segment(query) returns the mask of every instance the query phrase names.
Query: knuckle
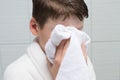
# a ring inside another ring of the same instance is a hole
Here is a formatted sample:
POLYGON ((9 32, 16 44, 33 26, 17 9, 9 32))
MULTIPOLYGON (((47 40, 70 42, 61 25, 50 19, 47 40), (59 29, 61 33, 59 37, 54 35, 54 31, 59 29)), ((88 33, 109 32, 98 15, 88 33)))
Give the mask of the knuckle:
POLYGON ((59 66, 61 63, 60 59, 56 59, 55 58, 54 63, 59 66))

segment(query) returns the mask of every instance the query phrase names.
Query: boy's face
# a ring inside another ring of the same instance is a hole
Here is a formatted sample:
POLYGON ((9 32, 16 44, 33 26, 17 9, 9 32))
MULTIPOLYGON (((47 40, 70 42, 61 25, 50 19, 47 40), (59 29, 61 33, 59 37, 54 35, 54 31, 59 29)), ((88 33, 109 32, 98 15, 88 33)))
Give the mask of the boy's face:
POLYGON ((39 29, 38 32, 38 37, 37 35, 39 42, 39 43, 42 49, 44 50, 46 42, 47 42, 49 38, 52 31, 57 24, 62 24, 66 26, 73 26, 78 29, 81 30, 82 30, 84 22, 79 20, 78 18, 74 16, 70 16, 70 17, 65 19, 64 21, 62 16, 61 18, 60 18, 56 20, 50 19, 48 19, 48 20, 44 26, 43 29, 39 29))

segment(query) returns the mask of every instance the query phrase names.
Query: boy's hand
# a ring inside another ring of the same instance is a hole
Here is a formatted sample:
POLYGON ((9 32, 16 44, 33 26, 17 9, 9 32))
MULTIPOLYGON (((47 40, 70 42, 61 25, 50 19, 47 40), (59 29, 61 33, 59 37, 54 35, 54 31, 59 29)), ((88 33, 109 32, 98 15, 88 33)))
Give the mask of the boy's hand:
MULTIPOLYGON (((47 58, 48 66, 48 67, 51 73, 54 80, 55 80, 56 77, 60 66, 63 58, 64 58, 65 53, 69 44, 69 40, 63 40, 59 46, 58 45, 55 57, 54 64, 51 64, 47 58)), ((85 58, 85 59, 87 63, 87 55, 85 46, 84 41, 81 46, 84 58, 85 58)))
POLYGON ((54 80, 55 80, 57 74, 61 63, 63 58, 64 58, 65 53, 69 44, 69 39, 65 40, 63 40, 57 48, 55 57, 54 64, 51 64, 47 58, 48 66, 48 67, 52 75, 54 80))

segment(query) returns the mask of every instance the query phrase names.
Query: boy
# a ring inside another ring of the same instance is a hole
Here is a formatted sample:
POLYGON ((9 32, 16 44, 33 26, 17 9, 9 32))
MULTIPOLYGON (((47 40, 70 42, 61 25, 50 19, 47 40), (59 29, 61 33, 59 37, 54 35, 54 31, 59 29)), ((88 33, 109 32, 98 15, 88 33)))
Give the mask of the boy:
MULTIPOLYGON (((65 55, 66 48, 68 47, 69 41, 70 40, 63 40, 57 48, 57 49, 55 58, 53 66, 47 59, 45 53, 45 45, 49 38, 52 31, 57 24, 62 24, 66 26, 73 26, 79 30, 82 30, 83 26, 84 18, 86 17, 87 19, 88 15, 88 10, 84 0, 33 0, 33 10, 32 17, 30 21, 30 29, 32 33, 32 34, 36 36, 36 38, 33 42, 27 49, 26 54, 25 54, 13 63, 10 65, 8 67, 5 72, 4 76, 4 80, 55 80, 58 71, 61 63, 64 56, 61 55, 65 55)), ((84 43, 81 45, 84 57, 88 65, 88 66, 93 74, 94 78, 92 79, 95 80, 95 77, 93 68, 91 63, 88 57, 86 52, 84 43)))

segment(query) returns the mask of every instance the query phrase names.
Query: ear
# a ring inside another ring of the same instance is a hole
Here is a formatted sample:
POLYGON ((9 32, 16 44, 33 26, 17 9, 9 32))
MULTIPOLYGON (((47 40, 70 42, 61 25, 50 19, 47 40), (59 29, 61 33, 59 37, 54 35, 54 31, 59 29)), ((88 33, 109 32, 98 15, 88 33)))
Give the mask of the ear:
POLYGON ((37 27, 40 27, 36 24, 38 24, 34 17, 32 17, 30 21, 30 29, 33 35, 38 36, 39 32, 39 28, 37 27))

